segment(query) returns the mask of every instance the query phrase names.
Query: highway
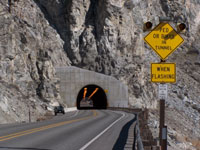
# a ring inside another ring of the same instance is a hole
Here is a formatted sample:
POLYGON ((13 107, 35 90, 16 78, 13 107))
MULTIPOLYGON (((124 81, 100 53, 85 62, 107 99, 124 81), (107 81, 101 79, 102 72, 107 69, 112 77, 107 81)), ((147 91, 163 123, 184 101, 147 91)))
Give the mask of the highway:
POLYGON ((80 111, 69 112, 64 115, 60 114, 52 119, 40 122, 15 124, 0 125, 0 150, 112 150, 131 149, 132 141, 129 140, 132 139, 133 141, 133 129, 135 120, 135 116, 132 114, 118 111, 104 110, 78 110, 80 111))

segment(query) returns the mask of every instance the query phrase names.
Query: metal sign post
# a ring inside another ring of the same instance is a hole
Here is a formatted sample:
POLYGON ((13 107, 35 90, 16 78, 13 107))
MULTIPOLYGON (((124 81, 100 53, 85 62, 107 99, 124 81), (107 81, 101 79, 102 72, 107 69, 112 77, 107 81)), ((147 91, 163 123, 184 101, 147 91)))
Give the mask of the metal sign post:
MULTIPOLYGON (((166 142, 167 144, 167 138, 165 142, 163 139, 164 136, 163 136, 165 133, 163 129, 165 126, 165 100, 167 100, 168 96, 168 88, 167 84, 164 84, 168 82, 165 81, 165 82, 161 82, 161 84, 159 84, 159 88, 158 95, 160 102, 160 124, 159 129, 160 127, 159 137, 160 143, 159 141, 161 148, 161 150, 167 150, 167 147, 163 146, 165 145, 166 142)), ((162 63, 166 61, 161 60, 161 64, 162 63)), ((169 81, 168 79, 167 81, 169 81)))
POLYGON ((162 146, 162 133, 163 135, 162 128, 164 127, 165 123, 165 101, 166 100, 162 99, 160 101, 160 127, 159 125, 160 131, 159 136, 160 142, 160 146, 162 146))

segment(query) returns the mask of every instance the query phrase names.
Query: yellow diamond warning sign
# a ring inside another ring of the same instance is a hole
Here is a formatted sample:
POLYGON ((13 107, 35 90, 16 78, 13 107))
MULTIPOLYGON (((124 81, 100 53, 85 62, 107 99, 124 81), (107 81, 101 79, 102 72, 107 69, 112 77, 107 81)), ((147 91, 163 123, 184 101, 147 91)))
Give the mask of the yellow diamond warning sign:
POLYGON ((152 82, 167 83, 172 83, 176 82, 176 67, 175 63, 152 63, 151 66, 151 80, 152 82))
POLYGON ((153 29, 144 39, 151 47, 161 58, 161 59, 165 60, 169 55, 175 51, 177 47, 178 47, 182 44, 184 40, 173 28, 170 24, 166 23, 161 23, 153 29))

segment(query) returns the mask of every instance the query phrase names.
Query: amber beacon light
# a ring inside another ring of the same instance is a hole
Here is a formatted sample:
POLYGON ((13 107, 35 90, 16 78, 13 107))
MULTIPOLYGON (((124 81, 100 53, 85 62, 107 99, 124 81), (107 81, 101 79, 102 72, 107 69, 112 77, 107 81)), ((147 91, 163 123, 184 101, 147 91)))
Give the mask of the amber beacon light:
POLYGON ((186 28, 186 25, 183 23, 178 23, 177 26, 177 31, 180 32, 185 32, 186 28))
POLYGON ((143 30, 145 31, 147 31, 151 30, 153 25, 151 21, 150 23, 149 21, 145 23, 144 24, 143 30))

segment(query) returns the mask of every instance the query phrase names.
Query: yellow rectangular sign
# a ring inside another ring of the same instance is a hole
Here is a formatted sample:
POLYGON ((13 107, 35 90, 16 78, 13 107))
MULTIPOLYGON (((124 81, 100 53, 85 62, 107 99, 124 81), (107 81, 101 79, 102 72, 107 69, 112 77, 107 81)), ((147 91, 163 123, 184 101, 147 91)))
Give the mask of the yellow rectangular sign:
POLYGON ((151 66, 151 80, 152 82, 167 83, 172 83, 176 82, 176 64, 174 63, 152 63, 151 66))

